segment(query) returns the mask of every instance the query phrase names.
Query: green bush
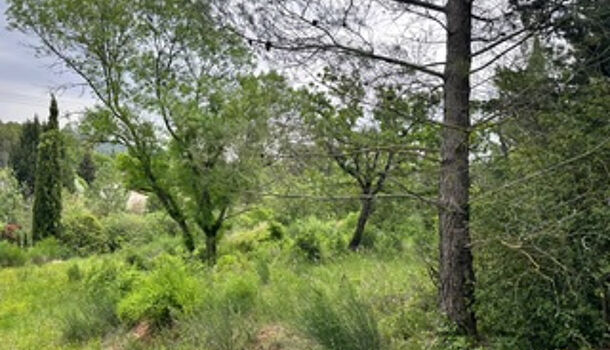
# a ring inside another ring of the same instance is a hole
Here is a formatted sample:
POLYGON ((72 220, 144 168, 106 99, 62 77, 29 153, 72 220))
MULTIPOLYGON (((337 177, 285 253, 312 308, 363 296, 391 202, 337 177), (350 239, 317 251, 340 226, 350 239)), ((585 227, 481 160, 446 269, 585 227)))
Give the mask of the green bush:
POLYGON ((65 216, 62 223, 63 227, 60 237, 61 242, 77 254, 80 255, 87 255, 93 253, 104 253, 110 251, 109 240, 104 236, 101 224, 97 218, 87 211, 82 211, 65 216))
POLYGON ((300 313, 298 326, 307 334, 327 349, 338 350, 373 350, 382 349, 382 343, 377 321, 370 306, 361 300, 351 286, 346 285, 335 294, 322 290, 315 290, 309 295, 304 296, 303 301, 304 305, 300 313))
POLYGON ((42 264, 53 260, 64 259, 70 257, 70 250, 66 247, 62 245, 55 237, 48 237, 36 243, 33 247, 29 248, 28 253, 28 257, 32 263, 37 264, 42 264))
POLYGON ((20 266, 24 265, 27 259, 26 253, 22 249, 15 245, 4 241, 0 241, 0 267, 9 267, 20 266))
POLYGON ((233 312, 239 314, 247 313, 255 306, 258 293, 258 288, 259 284, 258 277, 255 273, 248 271, 243 271, 239 272, 227 272, 215 278, 222 281, 214 284, 214 292, 217 296, 212 302, 224 305, 233 312))
POLYGON ((134 245, 140 245, 154 240, 164 229, 163 224, 158 216, 146 215, 146 216, 124 213, 117 213, 105 217, 101 222, 104 234, 107 237, 111 251, 115 251, 127 243, 134 245))
POLYGON ((200 287, 196 279, 187 271, 187 267, 180 258, 164 254, 155 259, 154 266, 150 272, 135 281, 134 288, 118 303, 118 314, 121 319, 132 324, 143 320, 147 320, 157 326, 170 325, 177 315, 192 313, 201 300, 200 287))

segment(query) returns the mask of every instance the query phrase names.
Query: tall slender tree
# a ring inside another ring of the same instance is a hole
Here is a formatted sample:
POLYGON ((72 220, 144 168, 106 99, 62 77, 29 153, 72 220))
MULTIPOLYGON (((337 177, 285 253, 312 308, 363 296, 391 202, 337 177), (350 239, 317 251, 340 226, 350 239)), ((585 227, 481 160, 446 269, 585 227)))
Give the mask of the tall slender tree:
POLYGON ((9 163, 13 170, 15 176, 21 185, 23 193, 27 198, 34 194, 34 187, 36 172, 36 168, 37 150, 42 128, 37 116, 36 115, 32 121, 28 120, 23 124, 18 142, 10 154, 9 163))
POLYGON ((61 190, 62 186, 61 175, 61 135, 59 130, 58 117, 58 108, 56 99, 53 95, 51 98, 49 122, 47 123, 46 130, 42 135, 38 149, 37 159, 34 198, 32 231, 33 241, 50 236, 58 236, 60 233, 60 225, 62 205, 61 200, 61 190))

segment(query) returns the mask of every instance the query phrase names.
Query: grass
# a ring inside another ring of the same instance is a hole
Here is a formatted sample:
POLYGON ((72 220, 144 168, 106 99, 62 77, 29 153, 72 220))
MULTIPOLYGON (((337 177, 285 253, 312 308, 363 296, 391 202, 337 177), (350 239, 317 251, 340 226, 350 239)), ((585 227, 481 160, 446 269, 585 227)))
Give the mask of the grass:
POLYGON ((0 269, 0 339, 2 339, 2 348, 9 349, 100 349, 100 339, 93 339, 90 343, 74 345, 66 344, 62 341, 62 332, 60 318, 63 312, 70 304, 77 292, 76 285, 68 281, 68 275, 69 263, 62 262, 39 266, 31 265, 15 268, 6 268, 0 269))
MULTIPOLYGON (((345 254, 317 263, 294 260, 289 253, 238 255, 221 258, 218 267, 211 269, 195 265, 186 269, 198 283, 198 297, 206 302, 192 312, 174 315, 171 325, 153 332, 143 341, 136 341, 129 335, 137 320, 118 325, 96 318, 83 295, 83 286, 94 267, 120 261, 124 269, 128 255, 121 252, 105 256, 74 259, 67 261, 0 269, 0 337, 4 349, 98 349, 102 348, 125 349, 202 349, 207 350, 304 349, 432 349, 434 334, 424 330, 434 327, 436 308, 425 301, 434 298, 434 288, 427 276, 423 264, 414 259, 410 248, 390 256, 370 253, 345 254)), ((152 272, 134 267, 143 277, 152 272)))

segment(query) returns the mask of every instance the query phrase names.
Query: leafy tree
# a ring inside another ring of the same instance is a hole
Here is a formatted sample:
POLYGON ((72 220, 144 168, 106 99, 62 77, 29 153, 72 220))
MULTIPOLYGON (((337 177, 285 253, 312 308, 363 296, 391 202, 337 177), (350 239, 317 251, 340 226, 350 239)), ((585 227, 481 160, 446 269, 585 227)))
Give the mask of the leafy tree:
POLYGON ((0 169, 0 228, 4 229, 4 224, 9 223, 18 223, 19 213, 24 206, 23 199, 18 182, 14 177, 10 169, 0 169))
POLYGON ((9 161, 14 148, 18 145, 21 132, 21 125, 17 123, 12 122, 4 123, 0 121, 0 140, 0 168, 4 168, 9 166, 9 161))
POLYGON ((90 185, 93 183, 96 177, 96 166, 94 162, 90 152, 86 152, 81 161, 78 167, 77 174, 83 179, 90 185))
POLYGON ((134 2, 125 0, 100 1, 45 1, 17 0, 10 3, 8 12, 14 27, 35 33, 43 40, 42 51, 60 59, 87 82, 101 105, 89 113, 86 123, 89 131, 101 140, 122 144, 128 152, 119 156, 119 162, 126 173, 130 187, 153 194, 180 228, 186 249, 192 252, 196 249, 197 232, 205 233, 206 256, 212 263, 215 258, 218 233, 238 195, 256 183, 256 165, 264 148, 265 131, 271 118, 279 116, 290 108, 290 101, 286 101, 286 85, 278 76, 248 77, 243 74, 250 59, 233 34, 215 23, 207 3, 175 0, 161 2, 150 0, 134 2))
POLYGON ((481 288, 479 292, 479 305, 485 328, 493 333, 511 337, 515 348, 555 349, 559 348, 602 347, 609 345, 607 314, 610 262, 607 252, 610 248, 607 201, 610 190, 607 165, 610 161, 610 143, 606 137, 610 130, 607 112, 610 108, 610 82, 605 78, 594 79, 583 84, 574 84, 572 72, 563 72, 548 60, 541 46, 537 41, 526 68, 518 71, 506 70, 499 75, 500 98, 496 102, 503 116, 501 125, 493 130, 495 135, 501 134, 504 141, 500 147, 491 147, 493 154, 489 161, 476 167, 479 180, 475 187, 473 210, 477 215, 473 224, 479 255, 481 288))
POLYGON ((497 3, 466 0, 451 0, 444 2, 420 0, 347 1, 269 0, 262 6, 252 6, 249 1, 235 0, 237 6, 224 6, 220 11, 227 14, 227 19, 236 18, 235 26, 253 43, 282 59, 302 63, 318 59, 316 63, 344 68, 356 65, 368 68, 366 80, 370 87, 396 84, 423 89, 431 87, 443 87, 443 107, 442 120, 431 118, 430 122, 441 126, 439 198, 436 202, 439 213, 439 285, 441 300, 440 307, 461 333, 473 336, 477 335, 476 318, 473 311, 475 282, 469 227, 470 161, 469 157, 471 134, 475 127, 471 112, 471 78, 483 80, 477 73, 483 72, 545 25, 546 20, 525 28, 511 13, 500 13, 495 17, 497 3), (412 26, 415 22, 423 28, 435 28, 419 36, 412 26), (444 43, 444 59, 438 56, 438 43, 444 43))
POLYGON ((34 187, 36 172, 36 166, 37 152, 39 140, 42 129, 37 117, 32 121, 27 121, 23 124, 21 134, 19 137, 19 141, 11 153, 9 162, 14 172, 15 176, 23 188, 23 192, 26 197, 31 196, 34 192, 34 187))
POLYGON ((373 110, 369 111, 363 102, 365 90, 358 72, 348 76, 337 77, 327 69, 324 79, 332 81, 334 95, 340 102, 338 107, 333 107, 332 103, 318 94, 318 110, 307 118, 308 129, 313 138, 343 172, 354 180, 360 191, 359 196, 361 207, 356 228, 349 244, 350 250, 357 250, 362 242, 366 224, 375 207, 378 196, 385 191, 388 178, 395 177, 400 166, 416 163, 428 153, 435 152, 434 144, 436 140, 433 126, 425 122, 432 99, 422 95, 411 95, 396 88, 379 88, 376 95, 377 102, 373 110))
POLYGON ((46 237, 53 236, 57 237, 60 233, 60 226, 62 205, 61 200, 62 176, 61 159, 62 138, 58 126, 58 112, 57 101, 53 95, 51 100, 49 121, 47 125, 46 130, 41 137, 37 155, 36 176, 34 198, 33 211, 32 234, 33 240, 38 240, 46 237))

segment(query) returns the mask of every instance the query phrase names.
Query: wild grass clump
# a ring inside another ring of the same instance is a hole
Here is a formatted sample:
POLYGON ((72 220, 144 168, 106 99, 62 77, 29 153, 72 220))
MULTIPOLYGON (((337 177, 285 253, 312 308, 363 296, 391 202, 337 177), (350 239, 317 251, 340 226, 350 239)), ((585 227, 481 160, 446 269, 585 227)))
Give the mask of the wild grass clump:
MULTIPOLYGON (((73 301, 66 306, 60 318, 62 336, 65 342, 72 343, 81 343, 93 338, 104 335, 119 327, 120 321, 116 311, 116 304, 131 286, 135 277, 129 268, 112 260, 108 259, 93 266, 86 274, 82 273, 82 283, 76 292, 73 301)), ((73 280, 81 269, 75 269, 73 264, 66 272, 73 280)))
POLYGON ((318 288, 303 298, 303 307, 298 318, 299 322, 297 326, 305 333, 327 349, 338 350, 378 350, 383 348, 377 321, 371 306, 358 297, 351 285, 346 284, 335 293, 318 288))

